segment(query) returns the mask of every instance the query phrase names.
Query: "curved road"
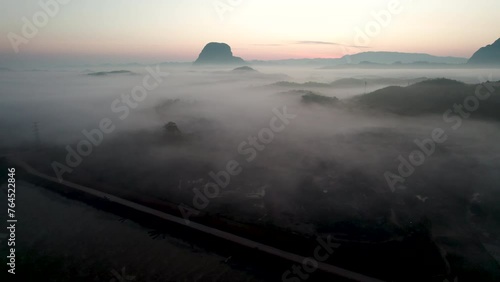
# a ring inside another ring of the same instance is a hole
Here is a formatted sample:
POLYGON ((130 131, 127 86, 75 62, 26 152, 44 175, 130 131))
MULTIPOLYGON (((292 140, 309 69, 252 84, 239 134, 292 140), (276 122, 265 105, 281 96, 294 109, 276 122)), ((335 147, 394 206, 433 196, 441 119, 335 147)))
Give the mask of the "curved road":
MULTIPOLYGON (((27 172, 33 175, 55 183, 62 184, 70 188, 92 195, 96 197, 103 198, 110 201, 127 207, 145 213, 176 223, 187 226, 194 229, 238 244, 250 248, 255 249, 300 264, 304 261, 305 257, 285 251, 263 244, 211 227, 193 222, 188 223, 182 218, 165 213, 124 199, 113 195, 80 185, 65 181, 59 181, 58 179, 39 172, 24 162, 9 156, 9 161, 21 167, 27 172)), ((318 262, 318 269, 330 273, 349 279, 362 282, 383 282, 383 281, 325 263, 318 262)))

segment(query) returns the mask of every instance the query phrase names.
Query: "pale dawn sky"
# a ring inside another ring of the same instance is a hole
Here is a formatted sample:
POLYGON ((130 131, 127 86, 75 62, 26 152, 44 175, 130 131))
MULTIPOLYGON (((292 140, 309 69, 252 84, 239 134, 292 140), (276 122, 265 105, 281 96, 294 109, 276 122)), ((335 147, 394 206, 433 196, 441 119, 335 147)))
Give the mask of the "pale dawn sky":
POLYGON ((480 47, 492 43, 500 37, 500 26, 498 22, 499 0, 470 1, 466 0, 374 0, 306 0, 150 0, 146 1, 128 0, 117 1, 89 0, 66 0, 68 4, 58 4, 58 9, 36 33, 33 37, 18 45, 18 54, 14 52, 9 34, 23 35, 24 18, 33 23, 35 13, 43 10, 39 3, 51 2, 56 0, 29 1, 1 0, 1 21, 0 58, 5 62, 19 59, 48 60, 55 58, 61 60, 113 62, 186 61, 194 61, 205 44, 212 41, 228 43, 233 49, 234 54, 248 60, 259 59, 312 58, 336 58, 348 53, 356 53, 364 51, 394 51, 427 53, 435 55, 469 57, 480 47), (358 46, 346 48, 341 46, 358 46), (366 36, 360 35, 361 30, 366 36))

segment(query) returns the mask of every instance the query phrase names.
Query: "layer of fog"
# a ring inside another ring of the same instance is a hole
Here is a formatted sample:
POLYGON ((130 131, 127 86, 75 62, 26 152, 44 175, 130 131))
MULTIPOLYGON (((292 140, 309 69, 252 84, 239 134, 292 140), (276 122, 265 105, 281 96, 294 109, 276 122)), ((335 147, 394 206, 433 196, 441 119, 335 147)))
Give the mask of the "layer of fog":
MULTIPOLYGON (((300 82, 331 82, 341 78, 389 78, 412 79, 420 77, 446 77, 472 83, 500 79, 500 72, 489 70, 332 70, 284 69, 276 67, 259 68, 260 74, 235 73, 228 69, 216 70, 166 67, 161 70, 170 73, 158 87, 148 93, 148 97, 123 120, 111 108, 113 101, 142 83, 142 79, 148 73, 143 69, 130 69, 134 74, 109 75, 96 77, 87 75, 91 70, 72 70, 56 72, 2 72, 0 78, 2 102, 0 109, 1 142, 2 152, 29 149, 36 143, 33 122, 38 122, 40 140, 50 157, 43 162, 50 173, 52 160, 64 163, 67 145, 74 146, 84 138, 81 131, 96 129, 101 118, 110 118, 116 127, 114 132, 105 136, 104 140, 67 178, 88 175, 113 186, 135 190, 175 202, 192 203, 194 188, 203 189, 203 185, 210 181, 209 172, 222 170, 230 159, 239 160, 244 173, 233 178, 221 197, 211 201, 208 210, 250 221, 262 220, 284 226, 297 225, 298 230, 308 232, 337 230, 336 222, 377 222, 382 218, 388 219, 396 211, 397 219, 392 218, 389 229, 408 225, 432 214, 437 222, 463 222, 474 194, 480 194, 489 212, 495 213, 493 202, 499 197, 494 185, 499 180, 495 172, 500 167, 499 124, 477 120, 467 120, 459 130, 454 131, 437 116, 405 118, 389 115, 376 115, 344 109, 302 104, 300 95, 288 94, 265 86, 281 80, 300 82), (435 127, 446 129, 449 138, 406 182, 407 189, 391 193, 384 177, 384 171, 397 172, 399 155, 406 157, 416 148, 414 140, 428 138, 435 127), (239 144, 269 125, 275 107, 281 110, 284 106, 296 116, 253 161, 249 162, 238 151, 239 144), (184 137, 178 142, 170 142, 162 127, 169 122, 175 122, 184 137), (265 188, 267 193, 262 202, 245 202, 245 194, 261 191, 265 188), (429 198, 424 203, 417 196, 429 198), (452 216, 443 211, 454 210, 452 216), (289 75, 284 80, 280 74, 289 75)), ((336 89, 324 94, 341 98, 364 93, 362 86, 358 89, 336 89)), ((497 226, 490 226, 497 235, 497 226)))
MULTIPOLYGON (((115 75, 100 77, 87 76, 88 73, 111 69, 69 69, 62 71, 0 71, 0 96, 2 100, 0 107, 2 117, 0 121, 1 135, 0 146, 17 145, 21 142, 28 143, 33 141, 32 122, 39 122, 43 139, 48 142, 67 143, 73 138, 77 138, 82 129, 92 127, 103 117, 113 116, 110 107, 113 100, 120 97, 121 93, 129 94, 133 87, 141 82, 145 69, 141 68, 128 68, 137 75, 115 75)), ((172 73, 171 78, 166 80, 157 88, 151 91, 147 100, 139 107, 148 107, 160 100, 169 98, 198 99, 206 99, 220 102, 221 95, 238 96, 234 100, 247 98, 253 100, 258 95, 248 89, 255 87, 268 85, 280 81, 286 81, 302 83, 310 81, 328 83, 344 78, 373 79, 401 79, 401 86, 406 86, 405 79, 444 77, 470 83, 476 83, 488 80, 500 80, 499 70, 461 70, 457 69, 445 70, 425 70, 421 69, 411 70, 359 70, 353 69, 331 70, 274 67, 270 66, 257 68, 263 75, 257 79, 250 79, 228 73, 224 76, 224 71, 230 72, 230 68, 219 70, 210 69, 202 70, 183 67, 162 66, 162 69, 172 73), (275 77, 263 78, 267 74, 284 74, 289 76, 275 77), (216 88, 221 87, 228 90, 221 91, 216 88), (241 89, 247 89, 249 93, 241 92, 241 89), (212 88, 208 92, 207 84, 212 88)), ((341 89, 317 89, 317 92, 326 96, 345 98, 382 88, 387 85, 381 84, 374 86, 368 82, 366 87, 353 87, 341 89)), ((130 120, 124 128, 130 128, 130 120)))

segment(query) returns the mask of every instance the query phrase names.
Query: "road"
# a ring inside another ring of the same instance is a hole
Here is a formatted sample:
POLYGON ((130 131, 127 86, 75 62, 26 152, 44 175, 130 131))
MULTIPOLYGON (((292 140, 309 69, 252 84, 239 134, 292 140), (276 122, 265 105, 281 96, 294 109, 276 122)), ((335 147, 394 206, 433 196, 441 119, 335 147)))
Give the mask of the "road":
MULTIPOLYGON (((34 169, 26 163, 12 157, 8 160, 24 169, 27 172, 33 175, 52 182, 62 184, 69 188, 100 198, 105 199, 109 201, 171 222, 186 226, 195 230, 200 231, 237 244, 285 259, 301 265, 306 257, 299 255, 257 242, 248 239, 243 237, 204 225, 193 222, 186 223, 184 219, 133 202, 119 197, 77 184, 65 181, 59 181, 58 179, 39 172, 34 169)), ((318 262, 318 269, 322 271, 355 281, 366 282, 382 282, 384 281, 354 272, 332 265, 321 262, 318 262)))

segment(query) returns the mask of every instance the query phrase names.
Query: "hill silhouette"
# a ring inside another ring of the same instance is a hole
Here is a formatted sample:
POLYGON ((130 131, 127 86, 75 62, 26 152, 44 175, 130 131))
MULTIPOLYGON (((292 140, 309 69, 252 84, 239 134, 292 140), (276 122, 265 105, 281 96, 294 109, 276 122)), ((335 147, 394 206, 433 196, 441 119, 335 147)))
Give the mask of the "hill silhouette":
POLYGON ((303 83, 294 82, 288 81, 281 81, 268 85, 271 87, 294 88, 339 88, 360 87, 364 87, 365 83, 370 86, 398 85, 403 86, 427 80, 427 78, 423 77, 406 79, 400 78, 369 78, 365 79, 351 78, 342 78, 334 81, 330 83, 326 83, 310 81, 303 83))
POLYGON ((243 67, 238 67, 232 70, 234 72, 239 72, 243 73, 248 72, 259 72, 254 69, 248 66, 241 66, 243 67))
POLYGON ((126 70, 116 70, 112 71, 108 71, 92 72, 88 73, 88 75, 93 76, 102 76, 111 75, 128 74, 134 74, 133 72, 126 70))
MULTIPOLYGON (((441 115, 456 104, 463 104, 466 97, 470 96, 474 96, 478 85, 471 84, 467 84, 457 81, 443 78, 423 81, 406 87, 392 86, 353 98, 352 101, 363 108, 406 116, 412 116, 428 114, 434 114, 441 115)), ((497 111, 500 106, 499 82, 492 85, 496 89, 486 101, 480 101, 480 105, 477 110, 471 113, 471 117, 489 119, 500 121, 500 112, 497 111)), ((481 90, 481 93, 488 91, 485 88, 481 90)))
POLYGON ((500 38, 497 40, 492 44, 481 48, 473 54, 473 56, 469 59, 468 64, 471 65, 493 65, 500 66, 500 38))
POLYGON ((197 59, 194 63, 195 65, 212 64, 245 64, 245 61, 239 57, 234 56, 229 45, 225 43, 221 43, 211 42, 206 45, 201 52, 197 59))

